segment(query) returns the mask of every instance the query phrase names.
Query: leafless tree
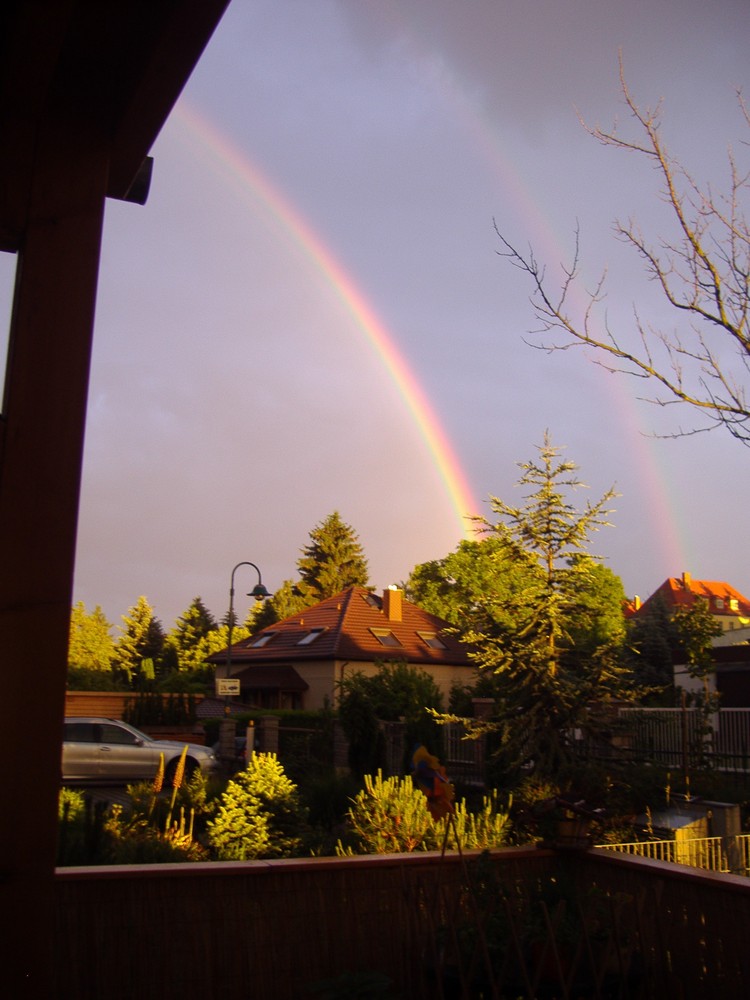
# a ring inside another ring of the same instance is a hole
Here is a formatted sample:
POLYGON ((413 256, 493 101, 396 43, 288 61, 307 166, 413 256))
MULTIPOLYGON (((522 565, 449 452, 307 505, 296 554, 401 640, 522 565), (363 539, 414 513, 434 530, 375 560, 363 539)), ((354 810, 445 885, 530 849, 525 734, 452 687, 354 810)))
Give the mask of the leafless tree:
MULTIPOLYGON (((666 147, 661 134, 661 101, 652 109, 640 109, 628 88, 620 58, 620 78, 623 98, 635 127, 635 139, 622 136, 616 124, 608 131, 582 123, 587 132, 607 147, 643 155, 659 174, 662 197, 669 211, 673 235, 648 239, 634 220, 614 222, 615 233, 640 256, 646 272, 678 313, 676 329, 669 331, 649 323, 633 307, 633 323, 625 330, 613 330, 604 311, 606 269, 593 288, 585 291, 585 306, 574 310, 573 290, 581 285, 579 232, 576 228, 572 265, 563 267, 563 279, 553 285, 533 251, 521 252, 495 226, 504 249, 499 252, 532 278, 531 302, 540 325, 532 332, 535 346, 549 352, 582 345, 595 349, 594 360, 609 371, 628 373, 653 385, 648 401, 663 406, 682 404, 691 409, 696 426, 666 436, 674 437, 723 427, 744 444, 750 446, 750 329, 750 231, 743 207, 750 190, 750 172, 741 170, 730 147, 728 157, 730 182, 727 191, 716 195, 710 185, 700 185, 666 147)), ((739 91, 738 102, 744 125, 750 128, 750 113, 739 91)))

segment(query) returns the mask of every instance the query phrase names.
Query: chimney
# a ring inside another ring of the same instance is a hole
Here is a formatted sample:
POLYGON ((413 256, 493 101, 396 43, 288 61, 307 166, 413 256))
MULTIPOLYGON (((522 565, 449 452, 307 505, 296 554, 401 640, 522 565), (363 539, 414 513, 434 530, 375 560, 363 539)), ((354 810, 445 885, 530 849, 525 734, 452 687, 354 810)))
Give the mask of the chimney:
POLYGON ((687 591, 691 591, 691 583, 692 581, 691 574, 683 570, 682 577, 682 582, 683 588, 687 591))
POLYGON ((396 622, 402 621, 402 591, 395 586, 391 586, 384 590, 383 594, 382 609, 385 616, 388 620, 396 622))

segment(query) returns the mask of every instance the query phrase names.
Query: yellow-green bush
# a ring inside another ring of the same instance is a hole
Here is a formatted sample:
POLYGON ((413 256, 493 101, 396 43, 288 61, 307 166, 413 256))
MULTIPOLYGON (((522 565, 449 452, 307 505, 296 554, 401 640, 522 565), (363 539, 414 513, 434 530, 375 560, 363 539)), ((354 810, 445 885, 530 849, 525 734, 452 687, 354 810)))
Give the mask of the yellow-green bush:
POLYGON ((499 810, 496 791, 484 797, 482 807, 477 813, 469 812, 464 799, 457 803, 448 823, 446 839, 446 821, 433 819, 428 811, 426 796, 414 786, 410 777, 397 777, 384 778, 379 771, 376 776, 365 775, 363 788, 353 800, 347 814, 347 837, 336 845, 337 855, 399 853, 440 850, 445 843, 446 848, 489 849, 501 846, 507 840, 508 814, 499 810))
POLYGON ((221 799, 215 817, 208 823, 208 839, 215 856, 220 860, 241 860, 300 856, 307 831, 307 815, 298 793, 297 787, 286 775, 275 754, 254 754, 244 771, 239 772, 228 785, 221 799))

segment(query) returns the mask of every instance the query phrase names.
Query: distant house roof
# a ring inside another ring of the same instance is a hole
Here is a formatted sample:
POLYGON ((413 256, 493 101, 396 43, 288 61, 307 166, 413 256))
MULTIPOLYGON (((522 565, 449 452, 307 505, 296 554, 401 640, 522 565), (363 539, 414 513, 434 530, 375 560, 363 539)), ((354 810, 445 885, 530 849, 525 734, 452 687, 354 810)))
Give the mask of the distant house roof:
POLYGON ((662 599, 668 609, 691 608, 698 599, 705 600, 711 612, 719 616, 735 617, 739 619, 750 619, 750 601, 732 586, 722 581, 695 580, 686 572, 680 577, 666 579, 643 604, 637 599, 628 605, 625 612, 627 617, 640 617, 656 599, 662 599))
MULTIPOLYGON (((242 665, 269 664, 294 661, 346 660, 350 661, 403 660, 426 667, 430 665, 470 665, 467 646, 450 633, 449 623, 404 599, 401 590, 388 589, 380 597, 362 586, 351 586, 342 592, 275 624, 232 646, 233 673, 242 665)), ((225 649, 209 657, 211 662, 221 663, 227 658, 225 649)))

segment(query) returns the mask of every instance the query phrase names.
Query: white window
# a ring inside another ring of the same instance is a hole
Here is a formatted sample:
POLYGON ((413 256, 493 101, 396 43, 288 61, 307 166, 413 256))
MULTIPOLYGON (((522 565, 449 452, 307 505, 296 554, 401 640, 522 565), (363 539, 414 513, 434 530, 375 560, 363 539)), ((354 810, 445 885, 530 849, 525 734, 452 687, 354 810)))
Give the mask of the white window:
POLYGON ((264 632, 251 643, 251 648, 258 648, 263 647, 271 642, 277 634, 276 630, 269 632, 264 632))
POLYGON ((297 645, 308 645, 314 642, 322 633, 326 631, 326 627, 317 627, 312 629, 302 638, 298 641, 297 645))
POLYGON ((392 647, 401 647, 402 645, 396 636, 389 629, 375 628, 371 628, 371 632, 383 646, 392 647))
POLYGON ((446 649, 447 647, 436 632, 418 631, 417 633, 427 646, 433 649, 446 649))

